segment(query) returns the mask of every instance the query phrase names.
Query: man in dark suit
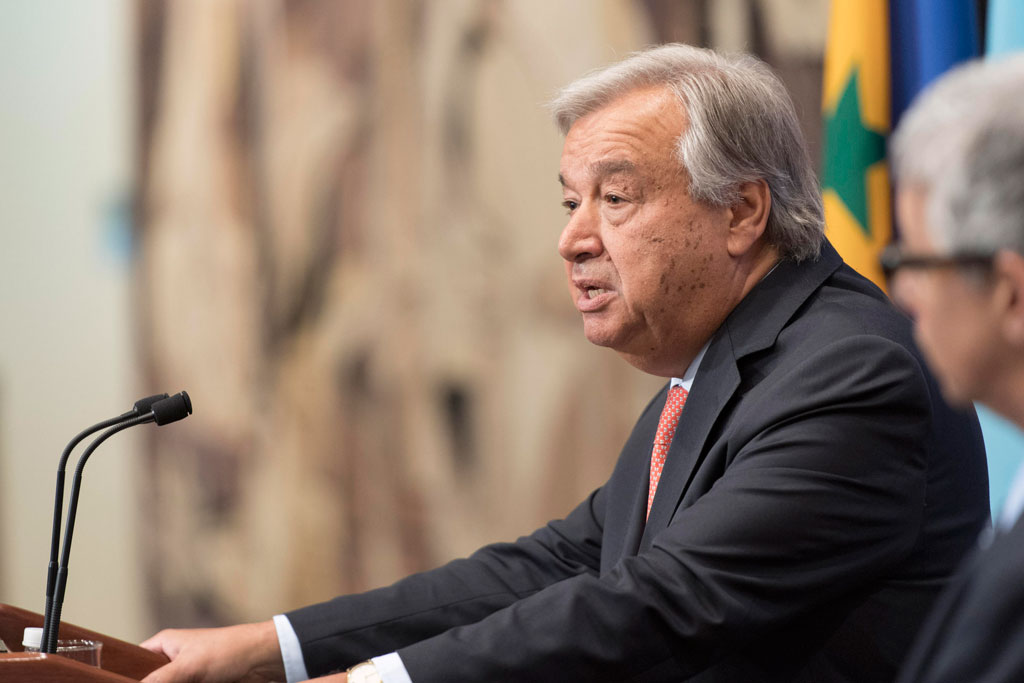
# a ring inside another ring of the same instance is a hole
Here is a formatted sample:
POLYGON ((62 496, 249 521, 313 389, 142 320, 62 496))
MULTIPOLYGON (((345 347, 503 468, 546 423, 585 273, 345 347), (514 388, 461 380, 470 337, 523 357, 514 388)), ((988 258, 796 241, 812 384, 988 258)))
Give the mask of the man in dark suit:
MULTIPOLYGON (((979 400, 1024 427, 1024 111, 1024 56, 1003 61, 971 63, 947 74, 928 90, 905 116, 894 139, 894 169, 899 180, 898 207, 901 224, 901 245, 887 255, 899 300, 915 314, 915 332, 949 399, 957 403, 979 400)), ((1023 469, 992 532, 983 536, 978 551, 965 563, 930 615, 900 676, 902 682, 991 683, 1024 681, 1024 521, 1020 520, 1024 499, 1023 469)))
POLYGON ((913 344, 908 323, 879 290, 848 268, 824 238, 820 198, 791 102, 779 80, 753 57, 728 58, 688 46, 665 46, 639 54, 568 86, 552 106, 566 137, 559 174, 568 220, 559 243, 570 291, 590 342, 612 348, 640 370, 671 379, 643 412, 608 481, 567 516, 514 543, 487 546, 471 556, 377 590, 301 609, 270 622, 209 631, 163 631, 145 644, 175 660, 146 681, 231 680, 252 672, 298 680, 350 667, 349 681, 850 681, 891 681, 919 622, 988 517, 984 454, 976 421, 945 406, 913 344))

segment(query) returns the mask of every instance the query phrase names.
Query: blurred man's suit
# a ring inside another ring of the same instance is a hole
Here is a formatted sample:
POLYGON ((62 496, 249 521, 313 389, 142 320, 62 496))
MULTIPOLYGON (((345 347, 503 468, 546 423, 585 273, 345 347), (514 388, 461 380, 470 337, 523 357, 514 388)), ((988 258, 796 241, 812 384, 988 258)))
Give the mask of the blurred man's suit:
POLYGON ((289 613, 311 676, 397 649, 415 683, 450 681, 745 681, 891 681, 931 603, 988 519, 987 479, 982 442, 975 417, 952 412, 943 402, 911 341, 909 323, 874 286, 848 268, 827 242, 817 261, 782 262, 743 299, 713 337, 702 360, 670 450, 650 516, 645 524, 649 457, 666 390, 649 403, 625 445, 611 478, 569 515, 516 542, 489 546, 467 558, 366 594, 344 597, 289 613))
POLYGON ((1024 592, 1020 570, 1024 567, 1024 519, 1019 517, 1014 525, 985 538, 985 545, 966 561, 962 571, 955 576, 948 591, 941 596, 933 613, 928 617, 900 678, 900 682, 931 683, 965 681, 973 683, 1013 683, 1024 680, 1024 592))

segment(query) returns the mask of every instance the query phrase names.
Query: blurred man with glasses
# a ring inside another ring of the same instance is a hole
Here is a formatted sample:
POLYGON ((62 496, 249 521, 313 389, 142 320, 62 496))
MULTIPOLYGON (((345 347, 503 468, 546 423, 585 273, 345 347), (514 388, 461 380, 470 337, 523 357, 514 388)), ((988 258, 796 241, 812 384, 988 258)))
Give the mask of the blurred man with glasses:
MULTIPOLYGON (((921 96, 902 121, 893 139, 894 170, 898 185, 897 202, 901 242, 885 254, 884 265, 889 272, 895 297, 915 319, 915 336, 939 380, 946 398, 957 404, 977 400, 1024 427, 1024 106, 1024 56, 997 62, 974 62, 949 73, 921 96)), ((1020 521, 1024 498, 1024 476, 1019 474, 992 533, 983 534, 978 552, 969 557, 928 618, 903 669, 900 682, 1024 681, 1024 522, 1020 521)))

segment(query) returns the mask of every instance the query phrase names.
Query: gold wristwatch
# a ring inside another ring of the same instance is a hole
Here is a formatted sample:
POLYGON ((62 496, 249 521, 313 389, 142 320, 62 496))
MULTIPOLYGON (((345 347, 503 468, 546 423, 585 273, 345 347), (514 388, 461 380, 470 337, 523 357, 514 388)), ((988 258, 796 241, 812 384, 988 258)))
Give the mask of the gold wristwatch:
POLYGON ((348 683, 381 683, 382 679, 375 665, 372 661, 367 661, 356 664, 347 670, 348 678, 348 683))

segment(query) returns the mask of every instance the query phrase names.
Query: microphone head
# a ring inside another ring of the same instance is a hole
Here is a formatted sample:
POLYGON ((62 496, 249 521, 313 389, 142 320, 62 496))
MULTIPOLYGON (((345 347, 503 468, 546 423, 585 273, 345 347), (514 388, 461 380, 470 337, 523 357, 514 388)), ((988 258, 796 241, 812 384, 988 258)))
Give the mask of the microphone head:
POLYGON ((142 398, 135 402, 133 409, 134 415, 144 415, 150 411, 154 403, 161 400, 169 398, 168 393, 163 393, 142 398))
POLYGON ((192 406, 190 398, 187 392, 183 391, 172 396, 154 402, 151 407, 155 423, 160 426, 183 419, 192 413, 192 406))

